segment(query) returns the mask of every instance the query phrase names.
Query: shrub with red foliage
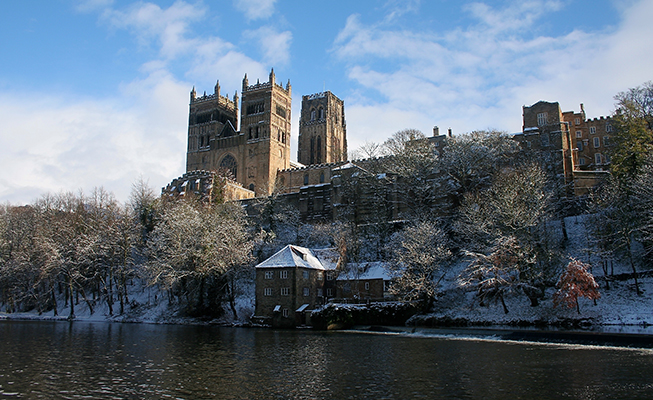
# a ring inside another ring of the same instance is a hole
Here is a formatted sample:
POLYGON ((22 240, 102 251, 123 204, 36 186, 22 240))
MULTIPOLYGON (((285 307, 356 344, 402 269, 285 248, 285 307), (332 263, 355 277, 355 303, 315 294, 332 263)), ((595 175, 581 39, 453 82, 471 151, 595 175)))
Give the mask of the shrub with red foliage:
POLYGON ((576 307, 578 313, 580 313, 578 298, 583 297, 594 300, 600 298, 600 294, 598 290, 599 285, 595 281, 594 277, 589 271, 589 265, 577 260, 573 259, 567 266, 566 270, 561 276, 556 286, 558 289, 553 297, 554 307, 564 303, 569 308, 576 307))

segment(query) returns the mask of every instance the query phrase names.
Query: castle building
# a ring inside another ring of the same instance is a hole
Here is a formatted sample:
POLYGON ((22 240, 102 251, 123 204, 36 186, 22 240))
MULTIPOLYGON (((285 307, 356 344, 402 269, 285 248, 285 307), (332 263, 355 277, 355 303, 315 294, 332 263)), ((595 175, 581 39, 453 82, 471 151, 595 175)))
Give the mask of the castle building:
POLYGON ((300 119, 297 161, 302 164, 309 165, 346 161, 347 156, 346 123, 344 109, 344 102, 329 91, 302 96, 302 107, 300 119))
POLYGON ((574 195, 584 195, 604 177, 609 167, 610 160, 607 153, 610 145, 609 136, 613 130, 611 117, 604 117, 587 119, 583 103, 580 107, 580 112, 569 111, 563 112, 558 102, 551 102, 541 101, 532 105, 523 107, 523 126, 522 133, 515 135, 515 139, 519 141, 523 147, 534 150, 551 166, 556 169, 555 173, 564 178, 565 183, 573 186, 574 195))

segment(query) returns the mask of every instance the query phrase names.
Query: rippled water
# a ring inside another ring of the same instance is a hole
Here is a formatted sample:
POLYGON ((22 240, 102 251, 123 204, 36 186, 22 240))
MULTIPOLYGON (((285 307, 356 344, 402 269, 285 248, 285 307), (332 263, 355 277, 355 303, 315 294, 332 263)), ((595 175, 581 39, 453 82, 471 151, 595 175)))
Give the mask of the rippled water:
POLYGON ((442 399, 486 398, 491 399, 592 399, 613 398, 624 399, 653 398, 653 352, 649 350, 554 345, 425 337, 333 332, 283 331, 192 326, 66 322, 0 321, 0 398, 67 399, 405 399, 413 398, 442 399))

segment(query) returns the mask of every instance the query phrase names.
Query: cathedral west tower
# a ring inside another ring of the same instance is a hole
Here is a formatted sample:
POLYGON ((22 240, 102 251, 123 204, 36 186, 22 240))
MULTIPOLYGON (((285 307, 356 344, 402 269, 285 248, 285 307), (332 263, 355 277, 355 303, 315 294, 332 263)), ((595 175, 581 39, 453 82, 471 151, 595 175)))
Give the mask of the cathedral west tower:
POLYGON ((346 124, 344 110, 344 102, 329 91, 302 96, 302 107, 300 119, 298 146, 298 162, 305 165, 310 165, 346 161, 347 155, 346 124))

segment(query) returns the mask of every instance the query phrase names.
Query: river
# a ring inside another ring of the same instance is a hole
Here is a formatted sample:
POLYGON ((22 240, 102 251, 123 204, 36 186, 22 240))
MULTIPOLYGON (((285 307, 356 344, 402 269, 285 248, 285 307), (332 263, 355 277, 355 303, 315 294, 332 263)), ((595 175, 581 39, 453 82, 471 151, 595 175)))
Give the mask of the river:
POLYGON ((196 326, 45 321, 0 321, 0 398, 55 399, 432 399, 653 399, 653 351, 647 349, 513 342, 469 338, 341 332, 292 331, 196 326))

